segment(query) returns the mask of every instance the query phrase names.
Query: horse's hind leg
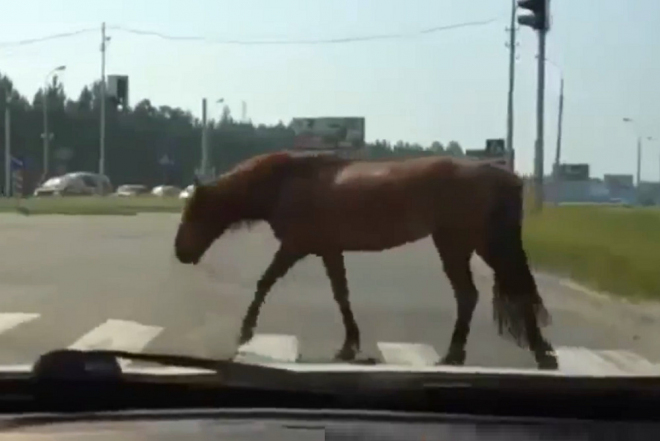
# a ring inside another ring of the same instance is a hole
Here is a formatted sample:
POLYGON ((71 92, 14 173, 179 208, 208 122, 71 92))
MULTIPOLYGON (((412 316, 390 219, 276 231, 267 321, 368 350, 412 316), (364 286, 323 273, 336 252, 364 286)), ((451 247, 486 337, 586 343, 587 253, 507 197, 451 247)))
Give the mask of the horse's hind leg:
POLYGON ((335 253, 322 256, 323 263, 326 270, 327 275, 330 280, 334 297, 339 307, 345 329, 345 339, 341 348, 334 357, 339 360, 348 361, 354 360, 360 348, 360 332, 352 311, 349 299, 349 292, 344 259, 342 253, 335 253))
POLYGON ((284 276, 295 264, 306 256, 305 254, 297 253, 289 251, 281 246, 274 256, 270 264, 260 279, 257 283, 257 289, 255 293, 254 298, 247 311, 242 323, 241 332, 239 339, 239 344, 243 344, 250 340, 253 336, 261 306, 264 302, 267 294, 272 288, 278 279, 284 276))
POLYGON ((444 270, 453 288, 457 306, 457 316, 449 347, 441 363, 453 365, 463 365, 466 357, 466 345, 472 318, 478 299, 478 292, 473 280, 470 264, 470 259, 474 248, 471 241, 464 231, 442 231, 433 234, 433 240, 442 260, 444 270))
POLYGON ((539 295, 522 246, 514 243, 509 248, 511 255, 503 257, 488 252, 487 248, 480 248, 476 251, 480 256, 494 271, 493 297, 493 308, 500 327, 500 333, 504 332, 504 327, 508 326, 509 330, 519 343, 527 343, 536 360, 538 368, 554 370, 558 368, 558 364, 553 346, 546 340, 541 331, 539 324, 538 315, 547 320, 546 313, 539 295), (520 296, 521 289, 523 293, 532 293, 527 297, 520 296), (521 282, 516 282, 514 275, 520 278, 521 282), (515 298, 522 299, 517 302, 511 301, 515 298), (515 317, 521 315, 521 320, 515 317), (503 285, 505 290, 501 290, 503 285), (520 320, 520 324, 515 323, 520 320), (520 335, 521 331, 525 335, 520 335))

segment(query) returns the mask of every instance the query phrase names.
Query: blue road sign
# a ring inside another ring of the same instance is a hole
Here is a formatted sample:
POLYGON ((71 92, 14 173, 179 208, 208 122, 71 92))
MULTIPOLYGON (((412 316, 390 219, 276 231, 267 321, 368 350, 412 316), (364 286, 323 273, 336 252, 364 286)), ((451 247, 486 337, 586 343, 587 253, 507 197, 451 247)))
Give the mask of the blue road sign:
POLYGON ((12 170, 22 170, 24 167, 24 161, 20 158, 13 156, 12 155, 11 162, 11 166, 12 170))
POLYGON ((158 161, 160 165, 166 167, 170 167, 174 166, 175 162, 174 160, 170 158, 167 154, 164 154, 158 161))

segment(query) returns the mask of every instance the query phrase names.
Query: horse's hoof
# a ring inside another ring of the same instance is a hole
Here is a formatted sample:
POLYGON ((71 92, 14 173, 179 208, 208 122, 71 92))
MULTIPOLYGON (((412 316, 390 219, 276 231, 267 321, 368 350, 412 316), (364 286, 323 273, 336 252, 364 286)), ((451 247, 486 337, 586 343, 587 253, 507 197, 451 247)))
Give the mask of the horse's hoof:
POLYGON ((538 370, 558 370, 559 367, 557 359, 555 355, 550 353, 545 353, 536 357, 537 364, 538 370))
POLYGON ((356 357, 358 352, 358 348, 353 345, 349 345, 343 347, 338 351, 334 357, 336 361, 342 361, 346 362, 350 361, 354 361, 356 357))
POLYGON ((462 351, 452 351, 447 353, 438 364, 442 365, 461 366, 465 364, 466 355, 466 351, 460 350, 462 351))

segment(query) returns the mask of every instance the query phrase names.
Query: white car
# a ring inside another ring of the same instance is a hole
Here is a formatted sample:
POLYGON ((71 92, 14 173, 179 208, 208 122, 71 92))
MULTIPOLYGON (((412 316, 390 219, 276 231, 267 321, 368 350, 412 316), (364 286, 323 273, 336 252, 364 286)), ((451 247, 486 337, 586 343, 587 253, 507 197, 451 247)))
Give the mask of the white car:
POLYGON ((108 177, 96 173, 86 172, 73 172, 48 179, 34 191, 34 196, 38 197, 43 196, 62 196, 85 195, 89 196, 94 195, 106 195, 112 192, 112 186, 108 177))
POLYGON ((161 186, 157 186, 152 189, 152 195, 160 197, 174 197, 180 193, 181 189, 175 186, 163 185, 161 186))
POLYGON ((188 186, 179 194, 179 199, 187 199, 192 193, 194 189, 194 185, 192 184, 188 186))

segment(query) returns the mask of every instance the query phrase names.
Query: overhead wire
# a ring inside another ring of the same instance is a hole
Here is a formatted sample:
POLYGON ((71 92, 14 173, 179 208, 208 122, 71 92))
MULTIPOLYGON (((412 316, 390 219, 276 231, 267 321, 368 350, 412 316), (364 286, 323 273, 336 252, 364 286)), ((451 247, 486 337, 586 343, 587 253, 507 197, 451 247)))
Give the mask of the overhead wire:
POLYGON ((202 41, 210 43, 234 45, 303 45, 336 44, 360 42, 390 39, 399 39, 408 38, 461 28, 488 25, 498 20, 495 19, 465 22, 436 26, 409 33, 374 34, 370 35, 347 37, 340 37, 321 39, 301 39, 279 40, 249 40, 221 39, 204 37, 188 36, 176 36, 153 31, 149 31, 120 26, 111 26, 108 28, 116 30, 139 35, 152 36, 167 40, 188 41, 202 41))
MULTIPOLYGON (((383 40, 402 39, 425 35, 462 28, 484 26, 499 21, 493 18, 485 20, 463 22, 446 25, 441 25, 406 33, 375 34, 359 36, 318 39, 259 40, 226 39, 197 36, 178 36, 160 32, 140 29, 119 25, 110 25, 106 29, 137 35, 150 36, 173 41, 195 41, 215 44, 236 45, 306 45, 339 44, 383 40)), ((12 48, 40 43, 58 39, 68 38, 92 32, 99 32, 98 28, 87 28, 75 31, 48 35, 41 37, 11 41, 0 41, 0 49, 12 48)))
POLYGON ((13 47, 29 45, 58 39, 67 38, 83 34, 93 32, 98 32, 98 28, 88 28, 75 31, 62 33, 53 34, 42 37, 12 41, 0 42, 0 48, 9 48, 13 47))

